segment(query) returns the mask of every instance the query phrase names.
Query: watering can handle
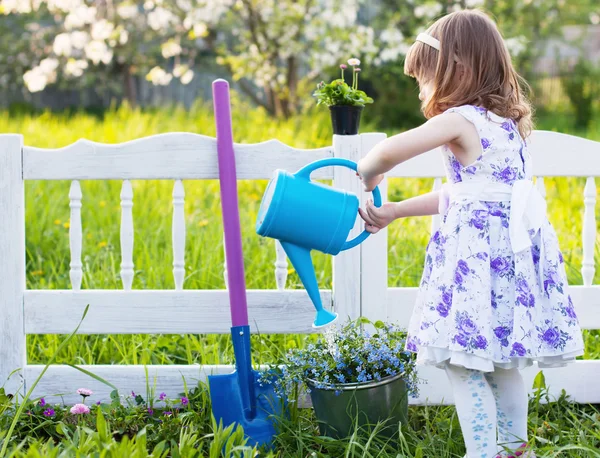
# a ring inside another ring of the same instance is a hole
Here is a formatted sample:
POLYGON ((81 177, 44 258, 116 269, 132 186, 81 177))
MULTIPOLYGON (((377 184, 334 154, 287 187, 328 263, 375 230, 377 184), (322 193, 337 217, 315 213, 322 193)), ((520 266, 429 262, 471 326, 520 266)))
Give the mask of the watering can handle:
MULTIPOLYGON (((355 171, 357 171, 357 163, 347 159, 339 158, 326 158, 324 159, 318 160, 307 165, 298 171, 295 175, 309 179, 312 172, 320 168, 332 166, 343 166, 355 171)), ((365 229, 363 232, 354 238, 345 242, 341 249, 342 251, 347 250, 356 246, 363 242, 370 234, 365 229)), ((382 204, 380 191, 378 187, 375 187, 372 192, 373 196, 373 200, 376 207, 380 207, 382 204)))

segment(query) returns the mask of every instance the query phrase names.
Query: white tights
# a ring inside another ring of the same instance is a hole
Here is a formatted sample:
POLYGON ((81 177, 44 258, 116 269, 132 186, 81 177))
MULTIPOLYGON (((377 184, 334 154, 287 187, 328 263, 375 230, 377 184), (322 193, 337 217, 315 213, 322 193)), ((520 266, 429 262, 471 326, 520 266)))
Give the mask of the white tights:
POLYGON ((485 373, 458 366, 446 364, 446 372, 453 388, 455 403, 467 451, 467 458, 494 458, 504 447, 510 450, 516 450, 519 446, 527 441, 527 421, 528 399, 524 383, 520 373, 517 369, 504 370, 497 368, 491 373, 485 373))

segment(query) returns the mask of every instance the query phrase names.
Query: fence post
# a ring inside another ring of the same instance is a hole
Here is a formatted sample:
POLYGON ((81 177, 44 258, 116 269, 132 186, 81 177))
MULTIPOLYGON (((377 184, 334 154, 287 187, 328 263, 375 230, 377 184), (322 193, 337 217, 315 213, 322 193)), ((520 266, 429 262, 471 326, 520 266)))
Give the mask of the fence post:
POLYGON ((0 135, 0 216, 1 220, 0 243, 0 386, 4 386, 6 393, 15 394, 23 384, 23 391, 25 391, 26 338, 24 332, 23 300, 25 287, 25 253, 24 184, 22 169, 22 158, 23 136, 14 134, 0 135), (10 374, 17 369, 19 370, 7 380, 10 374))
MULTIPOLYGON (((388 303, 387 297, 388 285, 388 233, 387 228, 369 237, 360 247, 360 267, 361 275, 360 279, 361 291, 361 315, 373 321, 381 320, 386 321, 388 317, 387 309, 388 303)), ((361 143, 361 157, 365 156, 375 145, 386 138, 386 133, 367 133, 360 135, 361 143)), ((384 179, 379 186, 383 202, 387 201, 387 179, 384 179)), ((367 199, 372 197, 370 193, 361 192, 361 205, 363 209, 367 199)))
MULTIPOLYGON (((340 322, 345 322, 348 318, 353 319, 359 318, 361 311, 361 280, 360 276, 361 266, 361 248, 354 248, 340 253, 333 258, 333 296, 334 310, 339 314, 340 322)), ((334 156, 358 162, 361 156, 361 139, 359 135, 333 135, 334 156)), ((356 176, 355 172, 344 167, 333 167, 333 185, 337 188, 344 189, 360 196, 362 187, 360 181, 356 176)), ((356 237, 363 227, 359 217, 357 221, 348 238, 356 237)))

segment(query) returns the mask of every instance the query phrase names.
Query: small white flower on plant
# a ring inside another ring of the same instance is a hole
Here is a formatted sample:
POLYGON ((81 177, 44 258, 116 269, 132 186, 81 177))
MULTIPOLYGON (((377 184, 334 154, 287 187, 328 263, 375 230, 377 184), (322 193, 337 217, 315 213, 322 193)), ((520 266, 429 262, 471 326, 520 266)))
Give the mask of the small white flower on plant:
POLYGON ((59 64, 58 60, 54 58, 46 58, 41 61, 39 65, 42 70, 43 71, 47 74, 49 74, 56 70, 59 64))
POLYGON ((119 36, 119 44, 124 45, 128 42, 129 38, 129 34, 127 30, 121 30, 119 36))
POLYGON ((173 69, 173 76, 177 77, 175 78, 180 78, 188 69, 189 68, 187 65, 177 64, 173 69))
POLYGON ((53 45, 53 50, 56 55, 61 56, 65 56, 67 57, 71 55, 72 50, 71 35, 68 33, 63 33, 56 35, 53 45))
POLYGON ((193 32, 196 37, 200 37, 202 38, 207 37, 209 33, 207 25, 203 23, 197 23, 199 24, 194 24, 193 28, 193 32))
POLYGON ((92 395, 93 394, 92 390, 90 390, 85 388, 81 388, 77 390, 77 394, 83 396, 84 398, 92 395))
POLYGON ((186 85, 190 83, 194 76, 194 72, 190 69, 189 69, 181 76, 180 80, 183 85, 186 85))
POLYGON ((78 403, 73 406, 70 410, 71 413, 75 415, 85 414, 89 414, 91 412, 90 411, 89 407, 83 404, 78 403))
POLYGON ((171 74, 166 72, 161 68, 155 65, 146 76, 146 80, 151 81, 153 85, 160 85, 165 86, 169 84, 172 78, 171 74))
POLYGON ((104 41, 92 41, 85 46, 85 53, 88 58, 97 66, 100 62, 107 64, 112 60, 113 55, 113 51, 109 49, 104 41))
POLYGON ((161 45, 161 51, 164 58, 167 59, 181 54, 182 50, 181 46, 177 42, 173 40, 169 40, 161 45))
POLYGON ((154 31, 165 30, 169 25, 177 20, 177 17, 168 10, 158 7, 147 15, 148 24, 154 31))
POLYGON ((137 15, 138 13, 138 6, 134 4, 125 4, 117 7, 117 14, 123 19, 131 19, 137 15))
POLYGON ((71 45, 76 49, 84 49, 89 42, 91 38, 87 32, 83 31, 73 31, 70 35, 71 41, 71 45))
POLYGON ((94 40, 105 40, 110 37, 114 30, 114 25, 106 20, 102 19, 92 24, 91 35, 94 40))
POLYGON ((352 58, 348 60, 348 64, 351 66, 357 66, 361 63, 359 59, 355 58, 352 58))
POLYGON ((42 69, 38 66, 24 73, 23 78, 25 84, 28 90, 33 93, 41 91, 45 88, 48 83, 48 78, 42 69))
POLYGON ((84 70, 88 68, 88 63, 84 60, 77 60, 70 58, 65 67, 65 73, 69 76, 78 77, 83 76, 84 70))

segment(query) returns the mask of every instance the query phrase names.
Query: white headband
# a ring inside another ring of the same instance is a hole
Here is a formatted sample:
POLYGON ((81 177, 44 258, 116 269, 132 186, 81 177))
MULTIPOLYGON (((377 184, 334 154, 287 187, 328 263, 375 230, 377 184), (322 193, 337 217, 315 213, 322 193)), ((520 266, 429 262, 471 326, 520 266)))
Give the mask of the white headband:
POLYGON ((419 33, 417 37, 416 36, 416 41, 419 41, 424 43, 434 48, 439 51, 440 49, 440 41, 432 36, 425 33, 419 33))
MULTIPOLYGON (((425 33, 419 33, 417 37, 416 36, 416 41, 419 41, 424 43, 430 46, 439 51, 440 51, 440 41, 432 36, 425 33)), ((454 55, 454 60, 455 62, 459 62, 457 57, 455 56, 454 55)))

